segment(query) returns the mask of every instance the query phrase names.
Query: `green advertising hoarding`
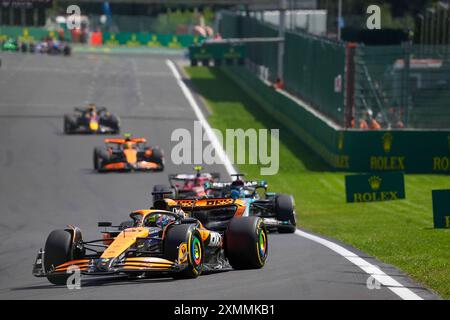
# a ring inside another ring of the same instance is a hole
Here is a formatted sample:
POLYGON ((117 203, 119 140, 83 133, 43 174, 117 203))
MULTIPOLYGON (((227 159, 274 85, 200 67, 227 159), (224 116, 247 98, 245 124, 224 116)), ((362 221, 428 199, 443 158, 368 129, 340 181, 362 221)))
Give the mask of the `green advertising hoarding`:
MULTIPOLYGON (((22 27, 4 26, 0 26, 0 41, 5 41, 10 38, 17 39, 22 42, 36 42, 41 41, 44 37, 56 38, 57 36, 56 31, 50 31, 46 29, 37 27, 22 27)), ((71 40, 71 36, 70 32, 66 30, 64 36, 67 40, 71 40)))
POLYGON ((191 35, 156 34, 148 33, 135 33, 125 32, 115 33, 105 32, 103 35, 103 44, 109 46, 119 46, 136 47, 140 46, 157 47, 164 47, 178 49, 185 48, 203 41, 203 37, 191 35))
POLYGON ((434 228, 450 228, 450 189, 446 190, 432 190, 433 214, 434 228))
MULTIPOLYGON (((136 47, 140 46, 157 47, 164 47, 177 49, 186 48, 192 45, 198 44, 204 40, 204 37, 191 35, 158 34, 146 33, 137 33, 125 32, 115 33, 105 32, 103 35, 103 44, 110 46, 119 46, 136 47)), ((50 31, 44 28, 34 27, 22 27, 0 26, 0 40, 4 41, 10 38, 17 39, 20 41, 27 42, 33 41, 35 42, 40 41, 45 37, 57 38, 57 34, 56 31, 50 31)), ((67 40, 71 41, 71 34, 69 30, 65 30, 64 36, 67 40)))
POLYGON ((372 174, 350 175, 345 176, 346 198, 346 202, 364 202, 383 201, 403 199, 405 198, 405 191, 404 176, 402 172, 392 172, 388 173, 376 173, 372 174))
POLYGON ((189 56, 192 65, 196 65, 198 61, 206 62, 212 61, 221 63, 222 62, 229 62, 233 61, 238 63, 242 63, 246 56, 246 46, 243 44, 236 44, 218 43, 208 44, 204 43, 200 45, 194 45, 189 47, 189 56))
POLYGON ((337 131, 335 150, 337 159, 344 164, 340 169, 359 172, 386 171, 401 171, 419 173, 439 173, 450 174, 450 131, 440 130, 401 130, 383 131, 385 130, 374 131, 348 130, 348 131, 337 131))

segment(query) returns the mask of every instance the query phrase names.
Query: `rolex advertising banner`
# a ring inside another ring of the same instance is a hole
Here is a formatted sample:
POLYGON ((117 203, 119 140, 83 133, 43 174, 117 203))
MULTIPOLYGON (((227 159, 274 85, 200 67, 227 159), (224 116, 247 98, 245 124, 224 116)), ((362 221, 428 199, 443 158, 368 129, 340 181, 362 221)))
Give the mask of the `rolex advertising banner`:
POLYGON ((338 133, 336 142, 338 157, 346 160, 339 162, 346 165, 341 168, 348 171, 367 172, 378 172, 401 171, 411 173, 431 173, 450 174, 450 130, 422 131, 407 130, 389 131, 361 131, 353 130, 338 133))
POLYGON ((345 177, 346 197, 347 202, 365 202, 382 201, 404 199, 405 197, 404 177, 402 172, 390 172, 388 173, 380 173, 356 175, 348 175, 345 177))
POLYGON ((433 213, 434 221, 434 228, 450 228, 450 189, 446 190, 432 190, 433 213))

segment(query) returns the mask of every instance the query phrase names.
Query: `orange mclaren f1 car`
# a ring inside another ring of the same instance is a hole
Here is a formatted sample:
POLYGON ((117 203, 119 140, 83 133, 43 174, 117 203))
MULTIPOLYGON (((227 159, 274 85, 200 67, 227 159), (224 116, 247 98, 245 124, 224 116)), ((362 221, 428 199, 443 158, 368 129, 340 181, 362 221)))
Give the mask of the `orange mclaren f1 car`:
POLYGON ((256 217, 235 217, 228 222, 225 230, 215 231, 207 228, 197 219, 192 217, 178 206, 176 201, 168 199, 156 200, 152 209, 135 211, 130 214, 131 221, 126 221, 115 227, 109 222, 99 222, 99 227, 105 227, 102 239, 85 241, 79 228, 71 226, 66 229, 52 231, 46 241, 44 250, 40 249, 33 268, 33 276, 46 277, 52 284, 65 285, 74 268, 80 270, 81 275, 98 275, 125 274, 131 277, 139 278, 158 273, 176 278, 195 278, 205 270, 218 270, 231 267, 235 269, 255 269, 264 267, 268 252, 268 244, 267 233, 262 220, 256 217))
POLYGON ((95 147, 93 157, 94 169, 99 172, 118 171, 129 171, 133 170, 146 171, 162 171, 164 168, 164 160, 163 151, 158 147, 150 147, 146 145, 146 138, 133 138, 129 135, 125 135, 125 138, 111 138, 103 140, 105 141, 105 147, 95 147))

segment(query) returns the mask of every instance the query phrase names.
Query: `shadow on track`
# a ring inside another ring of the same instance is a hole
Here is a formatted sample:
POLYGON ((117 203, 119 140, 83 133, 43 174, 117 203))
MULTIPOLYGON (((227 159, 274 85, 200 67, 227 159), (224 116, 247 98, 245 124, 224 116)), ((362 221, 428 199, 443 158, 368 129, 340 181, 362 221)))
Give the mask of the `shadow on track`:
MULTIPOLYGON (((81 288, 86 287, 109 287, 129 285, 138 285, 156 283, 166 283, 175 281, 180 282, 192 280, 194 281, 197 279, 174 279, 165 275, 151 275, 144 278, 131 278, 125 275, 118 275, 116 276, 101 276, 97 277, 93 276, 89 276, 82 278, 81 283, 81 288)), ((59 288, 65 288, 65 286, 60 286, 56 285, 50 284, 31 286, 11 288, 10 291, 44 290, 53 290, 59 288)), ((221 270, 209 271, 204 271, 200 277, 206 277, 217 274, 232 271, 232 269, 225 269, 221 270)))
POLYGON ((165 171, 163 171, 153 170, 155 171, 150 170, 144 171, 146 170, 121 170, 109 171, 97 172, 96 170, 88 168, 83 168, 79 170, 84 174, 89 175, 112 175, 133 174, 143 174, 141 175, 148 174, 153 174, 163 172, 165 171))

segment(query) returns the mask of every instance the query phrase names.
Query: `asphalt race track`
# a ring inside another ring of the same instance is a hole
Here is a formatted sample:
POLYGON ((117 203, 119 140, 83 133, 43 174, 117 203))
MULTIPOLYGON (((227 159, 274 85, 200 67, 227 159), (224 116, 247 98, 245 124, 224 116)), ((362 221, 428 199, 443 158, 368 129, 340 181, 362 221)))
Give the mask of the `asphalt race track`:
MULTIPOLYGON (((175 166, 170 160, 170 152, 175 143, 170 142, 171 132, 178 127, 192 130, 195 115, 166 64, 165 57, 141 56, 77 54, 69 58, 59 57, 2 53, 2 65, 0 69, 0 214, 0 299, 400 299, 389 288, 369 289, 367 285, 368 274, 341 256, 322 245, 297 235, 270 234, 270 250, 267 264, 262 270, 230 271, 204 275, 197 279, 176 281, 169 278, 130 280, 124 277, 83 277, 81 290, 73 290, 49 284, 45 278, 35 278, 30 273, 37 251, 42 247, 49 232, 73 224, 82 228, 85 239, 99 238, 97 221, 111 221, 116 224, 127 219, 129 212, 135 209, 149 208, 152 185, 167 183, 167 173, 191 171, 192 165, 175 166), (88 101, 106 106, 121 117, 122 132, 131 132, 137 136, 147 137, 151 145, 160 145, 166 153, 166 171, 158 173, 120 173, 98 174, 92 170, 92 155, 94 146, 101 145, 103 137, 82 135, 65 136, 62 132, 63 114, 88 101)), ((351 249, 423 298, 432 299, 437 297, 414 283, 395 269, 351 249)), ((226 171, 221 165, 206 169, 220 172, 226 178, 226 171)))

